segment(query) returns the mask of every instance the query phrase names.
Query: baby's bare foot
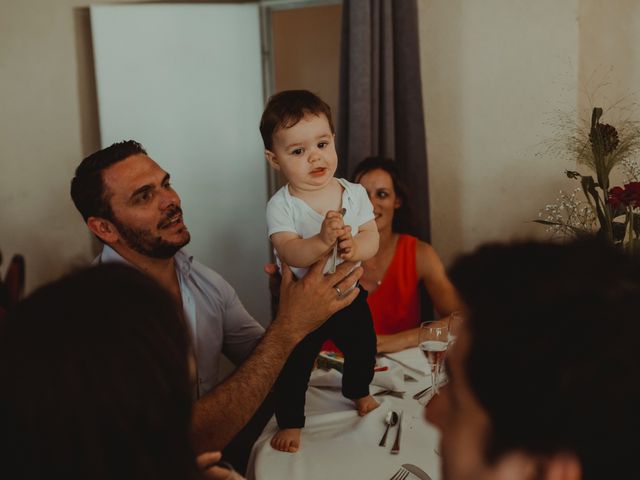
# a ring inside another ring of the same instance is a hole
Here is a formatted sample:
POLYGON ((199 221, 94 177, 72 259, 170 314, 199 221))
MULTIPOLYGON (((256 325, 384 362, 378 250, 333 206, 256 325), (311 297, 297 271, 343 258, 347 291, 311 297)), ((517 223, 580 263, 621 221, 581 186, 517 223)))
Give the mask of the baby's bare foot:
POLYGON ((355 400, 355 404, 359 415, 363 416, 376 408, 380 405, 371 395, 366 396, 355 400))
POLYGON ((292 428, 290 429, 281 429, 274 435, 270 443, 274 449, 285 452, 294 453, 298 451, 300 442, 301 428, 292 428))

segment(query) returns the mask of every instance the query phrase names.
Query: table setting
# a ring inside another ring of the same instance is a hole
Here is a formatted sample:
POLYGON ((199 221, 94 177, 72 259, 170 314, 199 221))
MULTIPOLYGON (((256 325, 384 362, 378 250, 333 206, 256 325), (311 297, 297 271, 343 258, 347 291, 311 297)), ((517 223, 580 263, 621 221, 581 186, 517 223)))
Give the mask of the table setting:
POLYGON ((340 390, 342 373, 335 369, 316 369, 312 372, 306 396, 306 424, 302 431, 300 450, 295 453, 280 452, 270 447, 270 440, 277 430, 276 420, 272 418, 253 447, 247 471, 247 480, 303 479, 308 480, 335 478, 412 480, 416 478, 426 480, 440 480, 440 459, 437 450, 440 434, 424 420, 424 406, 433 394, 429 364, 419 347, 379 357, 369 391, 381 405, 363 417, 359 417, 352 401, 343 397, 340 390))

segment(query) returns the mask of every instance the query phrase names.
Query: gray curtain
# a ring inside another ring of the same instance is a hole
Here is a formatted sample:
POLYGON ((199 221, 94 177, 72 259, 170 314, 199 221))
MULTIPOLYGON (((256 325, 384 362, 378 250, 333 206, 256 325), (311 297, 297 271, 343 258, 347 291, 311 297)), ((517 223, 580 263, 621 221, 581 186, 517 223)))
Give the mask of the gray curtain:
POLYGON ((337 137, 339 160, 338 176, 349 178, 358 162, 368 156, 379 155, 395 159, 404 182, 409 189, 416 228, 415 234, 422 240, 430 241, 430 228, 426 144, 421 88, 417 8, 416 0, 343 0, 339 119, 337 137))

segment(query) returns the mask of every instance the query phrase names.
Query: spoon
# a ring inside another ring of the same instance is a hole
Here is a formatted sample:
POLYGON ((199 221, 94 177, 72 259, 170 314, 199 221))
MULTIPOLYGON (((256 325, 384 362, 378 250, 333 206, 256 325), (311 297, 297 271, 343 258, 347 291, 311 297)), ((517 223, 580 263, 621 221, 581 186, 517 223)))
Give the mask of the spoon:
POLYGON ((387 426, 383 436, 379 442, 379 446, 385 446, 387 435, 390 427, 396 425, 399 419, 398 414, 394 411, 389 411, 386 416, 384 420, 387 426))

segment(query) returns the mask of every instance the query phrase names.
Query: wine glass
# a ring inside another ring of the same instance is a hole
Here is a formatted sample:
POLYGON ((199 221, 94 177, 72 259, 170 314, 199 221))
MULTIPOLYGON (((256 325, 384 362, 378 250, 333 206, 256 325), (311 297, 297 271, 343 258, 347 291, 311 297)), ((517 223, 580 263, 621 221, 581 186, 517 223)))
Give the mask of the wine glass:
POLYGON ((462 311, 453 311, 448 318, 448 342, 451 346, 455 341, 458 335, 464 321, 464 317, 462 311))
POLYGON ((448 336, 448 326, 437 325, 432 322, 424 322, 420 324, 419 337, 419 348, 427 359, 428 366, 430 367, 430 371, 433 388, 436 395, 439 394, 438 377, 445 356, 449 341, 448 336))

